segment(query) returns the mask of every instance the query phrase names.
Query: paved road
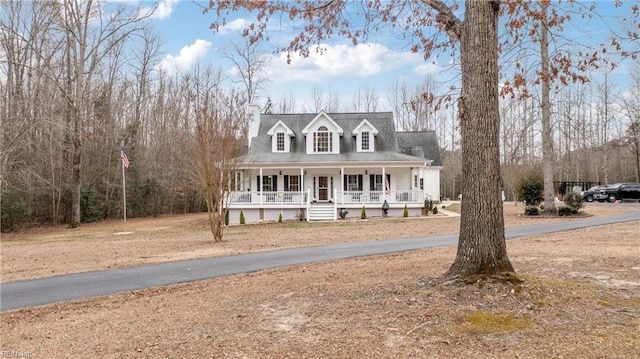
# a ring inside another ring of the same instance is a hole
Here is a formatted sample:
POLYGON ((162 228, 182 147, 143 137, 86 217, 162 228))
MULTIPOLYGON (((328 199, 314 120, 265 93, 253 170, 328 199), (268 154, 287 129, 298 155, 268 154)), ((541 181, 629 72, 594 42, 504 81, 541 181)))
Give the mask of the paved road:
MULTIPOLYGON (((32 280, 0 284, 0 310, 3 311, 103 295, 200 280, 287 266, 316 262, 364 256, 376 255, 457 244, 458 234, 425 237, 307 247, 202 259, 198 259, 119 269, 106 270, 50 277, 32 280)), ((640 212, 636 211, 609 217, 583 219, 543 225, 533 225, 507 228, 505 234, 507 239, 569 230, 586 227, 640 220, 640 212)))

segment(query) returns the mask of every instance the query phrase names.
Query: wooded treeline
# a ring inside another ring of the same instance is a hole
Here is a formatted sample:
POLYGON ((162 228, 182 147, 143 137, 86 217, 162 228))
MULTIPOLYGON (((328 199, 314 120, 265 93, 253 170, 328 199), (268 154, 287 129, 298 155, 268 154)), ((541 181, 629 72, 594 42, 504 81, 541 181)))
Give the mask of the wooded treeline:
MULTIPOLYGON (((607 183, 639 181, 640 155, 638 151, 640 140, 640 63, 629 66, 627 86, 622 86, 611 78, 611 68, 606 66, 592 70, 584 76, 594 79, 586 84, 571 84, 553 89, 551 97, 551 112, 555 182, 592 182, 607 183)), ((368 87, 363 88, 351 99, 340 101, 343 97, 331 89, 313 88, 311 94, 314 103, 301 106, 309 111, 317 111, 324 109, 329 112, 352 111, 380 111, 385 100, 394 113, 397 129, 405 131, 430 130, 435 131, 440 144, 443 167, 441 174, 441 193, 443 197, 456 198, 460 191, 461 162, 460 157, 460 136, 456 104, 452 101, 439 103, 433 99, 453 97, 448 90, 449 83, 439 83, 434 76, 427 76, 420 84, 413 86, 406 80, 397 80, 392 83, 387 93, 381 94, 368 87), (434 93, 426 99, 424 93, 434 93)), ((500 144, 505 194, 508 200, 516 199, 516 183, 523 174, 532 169, 542 171, 541 108, 539 94, 533 89, 529 98, 504 97, 501 101, 501 129, 500 144)), ((269 101, 266 107, 274 112, 291 112, 297 107, 293 95, 274 101, 269 101)))
MULTIPOLYGON (((98 0, 36 1, 2 0, 0 37, 1 143, 0 179, 2 231, 33 224, 69 224, 121 217, 123 213, 121 151, 123 144, 131 162, 127 172, 127 217, 151 216, 204 211, 206 207, 201 186, 193 174, 193 163, 188 148, 194 138, 197 115, 202 113, 202 105, 244 107, 250 100, 261 102, 265 111, 288 113, 304 111, 368 111, 393 110, 399 130, 436 130, 441 146, 444 169, 441 175, 443 197, 456 198, 459 191, 460 162, 459 129, 454 101, 439 103, 432 99, 454 97, 449 85, 427 76, 418 86, 403 80, 394 81, 385 95, 365 86, 347 102, 338 92, 317 87, 309 89, 314 103, 303 104, 292 95, 272 99, 256 85, 264 84, 255 66, 269 66, 260 53, 251 48, 235 47, 236 66, 245 66, 255 72, 242 72, 244 87, 238 88, 224 79, 219 70, 203 65, 181 72, 161 72, 158 66, 163 54, 157 33, 146 19, 150 14, 123 4, 113 13, 105 14, 98 0), (209 96, 214 93, 225 101, 216 101, 209 96), (435 94, 433 98, 422 95, 429 92, 435 94)), ((552 114, 556 181, 593 181, 597 182, 638 181, 640 122, 640 65, 636 64, 628 74, 633 80, 628 88, 622 88, 610 77, 610 67, 605 66, 587 75, 595 80, 585 85, 571 84, 555 89, 552 99, 552 114)), ((514 182, 525 170, 541 167, 540 100, 535 93, 529 98, 504 98, 501 104, 501 144, 504 184, 508 199, 513 199, 514 182)), ((239 142, 247 124, 236 118, 239 142)))
MULTIPOLYGON (((37 1, 3 0, 2 5, 2 28, 1 35, 3 79, 0 83, 2 91, 2 230, 10 230, 20 224, 75 224, 76 203, 80 222, 119 217, 123 214, 121 151, 123 144, 130 160, 130 166, 126 171, 128 216, 133 217, 201 211, 206 209, 199 186, 190 169, 191 157, 187 149, 194 132, 195 115, 203 102, 213 102, 202 98, 215 94, 214 88, 223 86, 215 70, 202 66, 185 73, 169 74, 156 71, 161 55, 157 33, 150 26, 140 8, 120 6, 115 13, 104 13, 99 1, 37 1)), ((226 104, 218 98, 215 102, 221 106, 226 104)))

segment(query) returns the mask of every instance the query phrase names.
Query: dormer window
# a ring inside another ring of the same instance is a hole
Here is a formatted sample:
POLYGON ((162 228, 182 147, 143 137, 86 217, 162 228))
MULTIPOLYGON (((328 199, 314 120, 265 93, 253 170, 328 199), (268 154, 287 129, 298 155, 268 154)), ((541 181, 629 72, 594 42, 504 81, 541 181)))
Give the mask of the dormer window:
POLYGON ((362 151, 369 151, 370 147, 370 134, 368 131, 365 131, 361 132, 362 139, 361 140, 361 147, 362 151))
POLYGON ((322 155, 327 154, 340 154, 340 140, 344 133, 344 131, 330 116, 323 111, 322 111, 303 128, 301 132, 305 137, 306 154, 318 154, 322 155))
POLYGON ((280 152, 284 152, 285 150, 285 136, 284 132, 278 132, 276 136, 276 151, 280 152))
POLYGON ((272 142, 272 152, 290 152, 291 144, 291 138, 296 136, 295 135, 288 126, 281 121, 279 121, 266 133, 271 136, 272 142))
POLYGON ((375 151, 374 144, 374 138, 378 133, 378 131, 368 120, 364 119, 352 132, 352 136, 356 136, 356 148, 357 152, 371 152, 375 151))
POLYGON ((326 126, 320 126, 314 134, 314 152, 322 153, 331 152, 333 151, 333 141, 332 134, 326 126))

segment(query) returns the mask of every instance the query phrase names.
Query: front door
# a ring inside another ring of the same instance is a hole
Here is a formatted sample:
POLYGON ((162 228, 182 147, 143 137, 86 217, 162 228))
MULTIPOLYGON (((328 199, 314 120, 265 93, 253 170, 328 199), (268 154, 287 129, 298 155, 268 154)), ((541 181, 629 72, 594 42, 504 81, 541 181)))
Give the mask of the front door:
POLYGON ((329 199, 329 180, 327 176, 319 176, 318 179, 318 200, 321 201, 328 201, 329 199))

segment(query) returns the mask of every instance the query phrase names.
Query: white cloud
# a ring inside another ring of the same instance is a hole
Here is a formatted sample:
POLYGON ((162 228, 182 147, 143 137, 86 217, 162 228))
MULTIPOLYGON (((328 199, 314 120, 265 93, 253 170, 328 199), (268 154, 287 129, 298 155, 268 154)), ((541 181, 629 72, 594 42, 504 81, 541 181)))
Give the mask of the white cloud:
POLYGON ((235 31, 241 31, 248 27, 250 23, 245 19, 241 18, 239 18, 225 24, 224 26, 220 26, 218 34, 226 34, 235 31))
POLYGON ((439 65, 432 62, 427 62, 429 63, 424 63, 414 67, 413 71, 418 74, 421 75, 430 75, 439 73, 443 71, 444 69, 443 67, 439 65))
POLYGON ((396 52, 380 44, 360 44, 355 46, 339 45, 332 46, 324 44, 319 47, 324 50, 322 54, 317 53, 315 48, 311 49, 309 57, 303 58, 293 53, 291 64, 286 64, 286 54, 282 54, 273 61, 269 73, 270 79, 275 82, 302 81, 310 81, 325 80, 331 78, 366 78, 395 70, 408 65, 413 65, 422 61, 420 56, 406 52, 396 52))
POLYGON ((187 70, 206 55, 212 44, 211 42, 204 40, 198 39, 191 45, 185 46, 180 50, 178 55, 176 56, 169 54, 156 66, 156 70, 160 70, 169 74, 173 74, 181 70, 187 70))
POLYGON ((160 20, 169 18, 172 13, 174 8, 179 0, 163 0, 156 3, 155 7, 145 7, 140 10, 140 12, 143 16, 147 16, 150 14, 150 19, 156 19, 160 20))

